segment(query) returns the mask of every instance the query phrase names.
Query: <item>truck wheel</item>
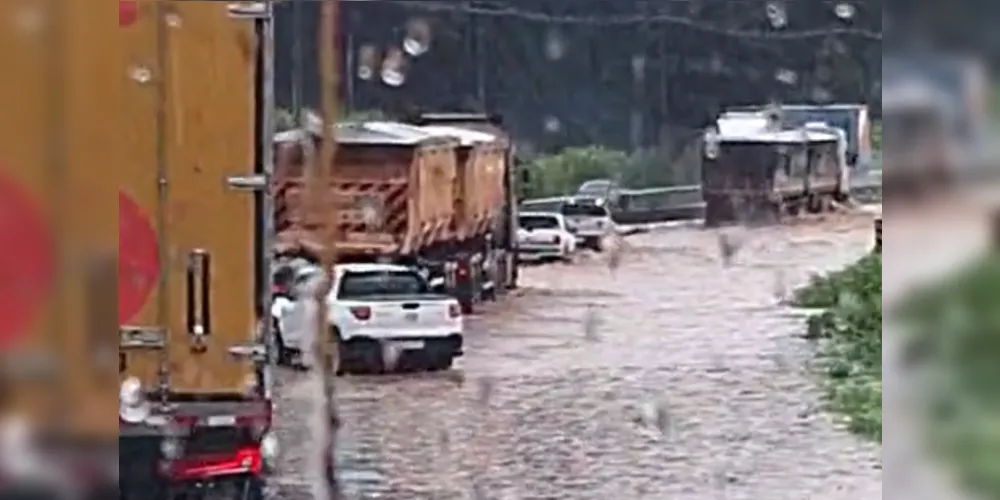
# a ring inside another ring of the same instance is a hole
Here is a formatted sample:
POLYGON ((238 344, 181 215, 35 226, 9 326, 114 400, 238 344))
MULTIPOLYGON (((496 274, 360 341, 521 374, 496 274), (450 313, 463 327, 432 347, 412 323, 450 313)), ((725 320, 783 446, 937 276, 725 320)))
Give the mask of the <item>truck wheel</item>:
POLYGON ((819 194, 813 194, 809 195, 807 203, 807 210, 812 214, 816 214, 823 213, 827 204, 824 196, 819 194))

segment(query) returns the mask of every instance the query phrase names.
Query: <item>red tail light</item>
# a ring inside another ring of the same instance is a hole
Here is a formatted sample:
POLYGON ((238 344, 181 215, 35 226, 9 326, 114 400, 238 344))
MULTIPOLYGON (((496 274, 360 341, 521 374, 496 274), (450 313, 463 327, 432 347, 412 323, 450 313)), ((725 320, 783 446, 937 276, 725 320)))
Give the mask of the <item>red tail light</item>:
POLYGON ((457 304, 450 304, 449 307, 449 317, 453 319, 458 318, 462 316, 461 307, 457 304))
POLYGON ((456 272, 458 277, 461 278, 465 278, 469 276, 469 269, 467 265, 463 263, 458 266, 458 267, 456 272))
POLYGON ((166 466, 166 472, 171 479, 178 480, 202 480, 222 476, 230 476, 244 474, 260 474, 263 467, 263 460, 260 449, 256 444, 236 449, 233 453, 215 454, 207 456, 183 458, 169 462, 166 466))
POLYGON ((366 321, 370 319, 372 314, 371 308, 367 306, 358 306, 352 307, 350 309, 351 314, 359 321, 366 321))

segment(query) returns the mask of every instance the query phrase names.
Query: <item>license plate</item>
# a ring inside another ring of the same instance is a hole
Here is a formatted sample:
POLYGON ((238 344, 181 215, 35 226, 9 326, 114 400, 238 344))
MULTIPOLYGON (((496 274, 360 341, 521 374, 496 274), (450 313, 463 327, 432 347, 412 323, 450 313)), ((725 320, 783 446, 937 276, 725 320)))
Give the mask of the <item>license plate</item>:
POLYGON ((401 350, 419 350, 424 349, 425 345, 424 341, 397 341, 392 344, 401 350))
POLYGON ((405 320, 409 322, 416 322, 419 318, 419 317, 418 313, 405 313, 404 316, 404 320, 405 320))

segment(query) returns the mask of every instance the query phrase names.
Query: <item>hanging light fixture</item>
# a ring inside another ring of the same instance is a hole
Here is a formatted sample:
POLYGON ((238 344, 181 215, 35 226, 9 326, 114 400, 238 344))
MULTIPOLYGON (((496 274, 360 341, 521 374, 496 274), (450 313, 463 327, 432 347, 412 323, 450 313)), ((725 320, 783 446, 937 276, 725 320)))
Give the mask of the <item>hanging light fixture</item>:
POLYGON ((406 25, 406 31, 402 46, 405 53, 412 57, 418 57, 428 52, 430 48, 432 37, 430 24, 425 19, 419 18, 413 18, 408 21, 406 25))
POLYGON ((405 68, 406 64, 406 58, 403 52, 397 48, 392 48, 387 53, 382 63, 380 75, 382 82, 387 85, 393 87, 398 87, 403 85, 406 80, 405 68))

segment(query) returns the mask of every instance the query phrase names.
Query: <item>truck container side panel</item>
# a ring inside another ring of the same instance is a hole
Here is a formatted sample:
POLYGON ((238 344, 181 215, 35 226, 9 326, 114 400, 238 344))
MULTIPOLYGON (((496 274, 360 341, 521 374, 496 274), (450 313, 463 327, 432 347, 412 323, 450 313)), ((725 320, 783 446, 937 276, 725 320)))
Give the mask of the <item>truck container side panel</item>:
MULTIPOLYGON (((134 199, 153 223, 164 250, 159 260, 163 282, 129 324, 168 327, 171 343, 169 351, 173 389, 178 392, 227 393, 242 391, 252 368, 249 362, 233 360, 227 348, 250 341, 253 329, 253 204, 250 196, 225 189, 226 176, 252 173, 252 28, 243 21, 228 19, 225 3, 205 2, 165 2, 159 5, 165 46, 157 44, 157 3, 143 3, 138 23, 127 31, 122 41, 131 49, 122 66, 135 77, 141 77, 143 68, 149 70, 148 78, 137 78, 123 97, 128 100, 129 122, 122 127, 129 139, 122 144, 127 171, 120 175, 123 190, 134 199), (209 336, 203 351, 195 348, 189 338, 187 272, 189 255, 199 249, 209 254, 210 306, 209 336), (161 168, 165 183, 165 196, 158 194, 161 168)), ((157 356, 153 353, 130 353, 126 375, 141 374, 147 383, 155 383, 157 356)))
MULTIPOLYGON (((48 147, 52 139, 48 118, 58 90, 46 84, 53 81, 47 76, 55 55, 48 47, 46 34, 23 30, 11 22, 0 33, 0 51, 4 59, 4 76, 0 81, 0 105, 4 111, 0 119, 0 209, 4 215, 0 221, 0 233, 3 237, 3 251, 0 255, 0 271, 5 277, 0 288, 0 304, 3 320, 0 324, 0 362, 9 367, 17 360, 23 360, 35 355, 62 356, 61 339, 66 332, 56 328, 66 314, 64 304, 54 299, 55 254, 59 235, 54 224, 59 214, 53 211, 53 193, 62 180, 51 165, 48 147)), ((0 414, 16 413, 33 417, 43 414, 54 399, 49 397, 55 388, 46 380, 11 377, 0 414)), ((29 3, 12 1, 0 3, 0 18, 7 20, 15 19, 29 3)), ((43 15, 52 16, 54 4, 45 3, 33 6, 43 15)))
POLYGON ((430 146, 421 149, 416 158, 417 188, 415 195, 419 217, 423 229, 422 244, 428 244, 440 241, 450 236, 445 233, 454 215, 453 194, 454 180, 456 176, 456 158, 453 147, 430 146))
POLYGON ((62 127, 62 161, 62 189, 55 201, 66 235, 64 249, 69 257, 63 271, 67 294, 66 313, 59 325, 63 340, 63 359, 66 412, 77 432, 107 439, 117 435, 117 421, 114 410, 118 384, 116 351, 119 344, 116 287, 119 225, 116 171, 121 167, 115 147, 121 138, 110 132, 123 129, 119 123, 120 92, 128 81, 119 64, 124 48, 117 44, 117 29, 107 29, 102 21, 114 15, 114 2, 92 5, 87 2, 67 2, 61 4, 64 32, 63 68, 64 72, 62 127), (95 127, 95 117, 104 125, 95 127))
POLYGON ((480 209, 482 217, 487 220, 499 212, 506 203, 506 197, 505 178, 506 172, 504 164, 505 160, 505 152, 498 146, 490 145, 483 148, 482 156, 478 166, 480 187, 478 189, 482 194, 483 204, 480 209))
POLYGON ((227 189, 224 181, 228 176, 252 174, 253 170, 254 113, 253 106, 253 37, 251 23, 227 17, 227 4, 218 2, 169 2, 176 18, 168 20, 170 39, 168 82, 168 177, 169 231, 172 302, 171 307, 172 335, 171 358, 175 367, 174 382, 176 390, 184 392, 242 392, 254 366, 247 360, 236 360, 227 352, 231 346, 248 344, 253 338, 255 319, 253 292, 254 209, 252 196, 227 189), (194 353, 187 338, 186 276, 185 259, 188 252, 205 249, 210 255, 211 310, 210 335, 205 353, 194 353))
POLYGON ((506 187, 506 179, 507 171, 505 166, 506 160, 506 151, 500 144, 490 145, 487 153, 484 158, 483 170, 487 173, 485 174, 487 186, 482 189, 489 194, 485 197, 489 200, 489 205, 484 208, 487 218, 491 218, 497 216, 503 209, 507 202, 506 187))
POLYGON ((457 149, 456 156, 456 176, 453 184, 454 228, 459 237, 467 237, 476 217, 477 207, 479 203, 476 194, 476 167, 474 163, 477 157, 474 149, 462 147, 457 149))
MULTIPOLYGON (((119 292, 120 320, 124 325, 146 327, 167 327, 168 312, 160 309, 162 291, 159 256, 153 258, 152 265, 148 262, 150 229, 155 239, 152 244, 157 251, 159 226, 157 219, 159 208, 157 189, 157 114, 159 109, 158 92, 151 78, 162 73, 158 56, 156 3, 143 2, 133 23, 116 30, 117 41, 123 52, 114 65, 108 78, 120 83, 120 109, 116 109, 117 128, 121 140, 113 150, 119 167, 115 172, 121 194, 119 210, 124 222, 120 230, 121 274, 119 292)), ((139 377, 148 385, 156 383, 158 354, 150 352, 125 351, 125 368, 119 377, 139 377)))

